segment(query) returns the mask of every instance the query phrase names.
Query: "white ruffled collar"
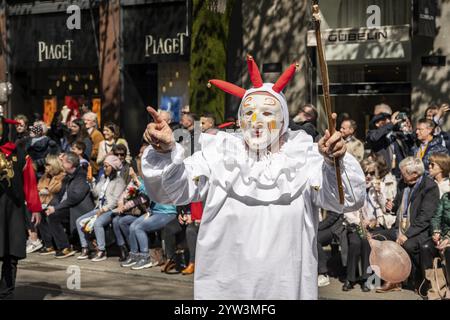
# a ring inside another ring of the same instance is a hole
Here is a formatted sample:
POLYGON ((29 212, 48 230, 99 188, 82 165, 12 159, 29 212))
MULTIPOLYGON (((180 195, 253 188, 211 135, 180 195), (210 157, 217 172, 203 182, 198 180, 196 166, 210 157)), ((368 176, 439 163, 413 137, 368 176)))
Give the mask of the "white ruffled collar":
POLYGON ((302 131, 288 131, 287 141, 282 145, 280 151, 275 153, 269 153, 258 161, 250 156, 243 139, 242 135, 220 132, 216 135, 202 134, 200 138, 201 149, 211 171, 210 182, 223 188, 232 197, 243 200, 248 204, 257 205, 271 203, 290 202, 300 195, 307 180, 307 174, 303 171, 309 153, 313 150, 314 145, 311 137, 302 131))

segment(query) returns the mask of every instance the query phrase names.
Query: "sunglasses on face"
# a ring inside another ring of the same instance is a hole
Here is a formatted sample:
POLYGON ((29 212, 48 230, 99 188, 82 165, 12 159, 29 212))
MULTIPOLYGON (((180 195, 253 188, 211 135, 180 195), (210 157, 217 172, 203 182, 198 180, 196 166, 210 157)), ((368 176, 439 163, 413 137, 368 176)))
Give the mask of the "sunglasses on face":
POLYGON ((125 157, 126 156, 125 153, 116 153, 115 155, 118 157, 125 157))

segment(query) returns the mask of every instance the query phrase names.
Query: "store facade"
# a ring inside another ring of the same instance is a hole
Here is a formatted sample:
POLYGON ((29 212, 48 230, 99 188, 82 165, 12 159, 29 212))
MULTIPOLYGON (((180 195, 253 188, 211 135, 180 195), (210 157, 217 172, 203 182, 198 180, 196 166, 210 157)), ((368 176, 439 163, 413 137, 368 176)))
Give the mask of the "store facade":
MULTIPOLYGON (((189 86, 190 68, 189 64, 190 50, 190 1, 131 1, 121 1, 121 36, 123 40, 122 55, 122 70, 121 77, 123 97, 121 108, 121 125, 126 135, 133 141, 140 141, 142 131, 136 131, 136 127, 144 129, 149 120, 145 107, 150 105, 159 109, 171 111, 176 122, 180 120, 182 106, 189 105, 189 86)), ((138 149, 137 143, 132 143, 131 149, 138 149)))
POLYGON ((9 80, 13 85, 13 92, 11 98, 12 114, 22 113, 32 117, 33 113, 40 113, 48 124, 52 121, 54 113, 69 101, 78 106, 87 104, 100 114, 102 97, 99 76, 98 38, 99 11, 97 6, 81 6, 80 17, 84 24, 82 30, 70 29, 66 26, 68 15, 66 11, 55 7, 38 8, 21 4, 8 6, 7 15, 9 80))

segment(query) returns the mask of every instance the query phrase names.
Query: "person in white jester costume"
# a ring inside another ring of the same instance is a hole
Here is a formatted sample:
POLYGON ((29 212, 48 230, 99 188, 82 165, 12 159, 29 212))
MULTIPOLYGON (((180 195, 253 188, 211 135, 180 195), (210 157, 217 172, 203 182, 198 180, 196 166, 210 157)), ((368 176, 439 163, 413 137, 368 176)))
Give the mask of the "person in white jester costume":
POLYGON ((360 166, 354 157, 346 153, 346 146, 338 130, 332 136, 327 130, 318 144, 313 143, 312 138, 303 131, 288 131, 289 115, 286 99, 282 91, 294 75, 298 65, 293 64, 284 72, 275 84, 263 82, 257 66, 252 57, 248 56, 247 60, 253 88, 247 90, 227 82, 219 80, 209 80, 211 84, 242 99, 238 113, 241 131, 236 133, 219 132, 215 135, 202 134, 200 138, 201 149, 185 159, 182 146, 175 142, 173 132, 152 107, 146 108, 155 120, 147 126, 143 138, 151 144, 143 154, 142 163, 145 185, 151 199, 160 203, 183 205, 201 200, 205 206, 197 242, 194 282, 194 299, 317 299, 317 233, 320 208, 339 213, 358 210, 364 204, 365 190, 365 178, 360 166), (334 158, 340 159, 345 200, 341 206, 339 200, 334 158))

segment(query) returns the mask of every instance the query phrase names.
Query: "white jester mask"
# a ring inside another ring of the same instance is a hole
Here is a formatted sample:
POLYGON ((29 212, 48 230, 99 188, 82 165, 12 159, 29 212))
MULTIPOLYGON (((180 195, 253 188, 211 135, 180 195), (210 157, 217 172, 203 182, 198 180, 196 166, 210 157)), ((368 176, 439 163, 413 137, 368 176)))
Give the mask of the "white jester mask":
POLYGON ((260 151, 265 150, 275 142, 278 142, 284 123, 282 108, 280 101, 268 92, 256 92, 250 94, 243 99, 240 110, 240 122, 243 133, 244 139, 250 149, 254 151, 260 151))

